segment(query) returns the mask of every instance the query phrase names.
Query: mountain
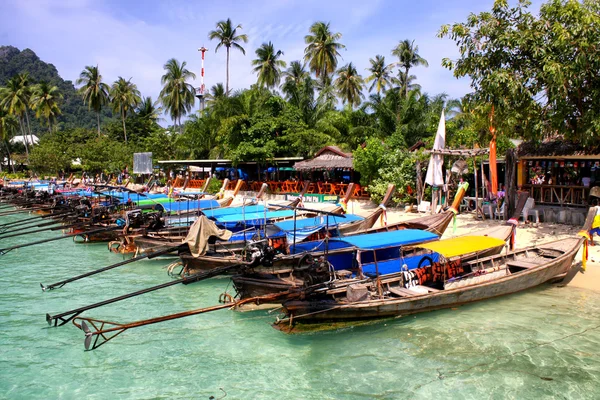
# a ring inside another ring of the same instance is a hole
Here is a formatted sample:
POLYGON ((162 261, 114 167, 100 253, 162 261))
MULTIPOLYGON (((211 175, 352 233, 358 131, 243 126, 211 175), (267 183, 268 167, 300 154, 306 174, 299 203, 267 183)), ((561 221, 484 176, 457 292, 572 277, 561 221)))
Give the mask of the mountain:
MULTIPOLYGON (((28 72, 32 83, 47 81, 57 86, 64 97, 60 104, 62 114, 58 119, 58 129, 81 127, 95 129, 97 125, 96 114, 89 110, 76 90, 72 81, 63 80, 54 65, 44 62, 30 49, 20 50, 12 46, 0 46, 0 86, 5 85, 8 80, 15 75, 22 72, 28 72)), ((39 136, 49 132, 45 121, 36 120, 32 111, 30 118, 32 132, 39 136)), ((111 118, 112 114, 108 107, 104 107, 101 114, 101 119, 111 118)))

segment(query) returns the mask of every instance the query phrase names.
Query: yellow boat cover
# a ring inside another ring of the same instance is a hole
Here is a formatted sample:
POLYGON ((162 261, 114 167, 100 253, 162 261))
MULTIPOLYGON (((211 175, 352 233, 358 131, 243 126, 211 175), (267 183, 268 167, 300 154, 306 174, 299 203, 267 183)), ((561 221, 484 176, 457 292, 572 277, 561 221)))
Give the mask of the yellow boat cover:
POLYGON ((421 245, 418 247, 431 250, 447 258, 471 254, 475 252, 481 251, 498 247, 506 244, 504 240, 486 236, 462 236, 457 238, 448 239, 421 245))

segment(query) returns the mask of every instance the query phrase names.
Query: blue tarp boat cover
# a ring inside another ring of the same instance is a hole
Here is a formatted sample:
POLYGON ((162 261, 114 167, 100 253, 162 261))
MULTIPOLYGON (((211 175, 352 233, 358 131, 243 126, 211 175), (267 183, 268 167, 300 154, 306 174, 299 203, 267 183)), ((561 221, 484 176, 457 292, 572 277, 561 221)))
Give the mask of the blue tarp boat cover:
POLYGON ((175 213, 180 212, 185 212, 219 207, 219 203, 215 200, 194 200, 192 201, 177 201, 173 202, 156 204, 154 209, 161 209, 167 212, 175 213))
MULTIPOLYGON (((350 222, 364 220, 364 218, 353 214, 347 214, 343 217, 339 216, 320 216, 309 218, 305 218, 297 219, 295 223, 296 229, 304 229, 323 228, 328 224, 330 228, 335 228, 337 225, 350 222)), ((283 231, 294 231, 294 220, 288 220, 274 224, 275 226, 283 231)))
POLYGON ((253 227, 260 228, 265 225, 265 215, 268 224, 272 219, 281 218, 288 218, 294 215, 294 210, 283 210, 281 211, 273 211, 245 214, 245 218, 241 214, 227 215, 216 218, 217 225, 223 228, 234 231, 253 227))
POLYGON ((215 219, 227 215, 231 215, 238 214, 242 215, 243 212, 247 214, 254 213, 259 213, 264 211, 265 207, 262 205, 257 204, 255 205, 251 205, 235 207, 229 207, 203 210, 203 214, 210 218, 215 219))
POLYGON ((367 250, 370 249, 377 249, 394 246, 409 245, 438 239, 438 236, 433 233, 427 231, 412 229, 407 229, 403 230, 400 230, 350 236, 339 238, 334 238, 330 239, 330 243, 337 242, 343 242, 354 247, 367 250))
POLYGON ((225 215, 215 218, 219 222, 225 223, 234 222, 241 222, 245 221, 258 220, 281 218, 290 217, 294 215, 294 210, 282 210, 280 211, 276 211, 258 212, 241 214, 225 215))
MULTIPOLYGON (((376 263, 367 263, 362 265, 362 270, 365 275, 370 276, 376 276, 377 272, 381 275, 401 272, 403 265, 407 265, 409 270, 416 269, 420 261, 426 256, 430 258, 434 263, 439 261, 439 254, 435 253, 429 254, 415 255, 408 257, 402 257, 383 261, 376 263)), ((427 266, 431 265, 431 262, 425 261, 422 266, 427 266)))

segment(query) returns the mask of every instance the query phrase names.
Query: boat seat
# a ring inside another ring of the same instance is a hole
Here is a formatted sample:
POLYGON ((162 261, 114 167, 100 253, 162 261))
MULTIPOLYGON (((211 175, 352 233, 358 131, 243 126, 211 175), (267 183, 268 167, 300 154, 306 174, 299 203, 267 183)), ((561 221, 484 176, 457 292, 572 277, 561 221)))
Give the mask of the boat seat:
POLYGON ((392 293, 400 297, 411 297, 417 294, 407 289, 396 287, 389 287, 388 290, 392 293))
POLYGON ((534 268, 540 265, 539 264, 523 261, 514 260, 512 261, 507 261, 507 266, 517 267, 526 269, 533 268, 534 268))

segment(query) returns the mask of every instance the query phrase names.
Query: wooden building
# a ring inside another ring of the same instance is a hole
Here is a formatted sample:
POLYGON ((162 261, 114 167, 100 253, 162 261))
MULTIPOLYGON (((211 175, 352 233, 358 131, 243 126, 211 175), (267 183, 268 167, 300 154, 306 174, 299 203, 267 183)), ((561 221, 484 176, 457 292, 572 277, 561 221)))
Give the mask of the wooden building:
POLYGON ((539 144, 529 142, 523 143, 517 149, 518 162, 517 167, 517 185, 519 189, 529 191, 537 204, 567 206, 588 206, 590 189, 595 186, 600 186, 600 146, 584 147, 578 144, 566 141, 553 141, 539 144))

